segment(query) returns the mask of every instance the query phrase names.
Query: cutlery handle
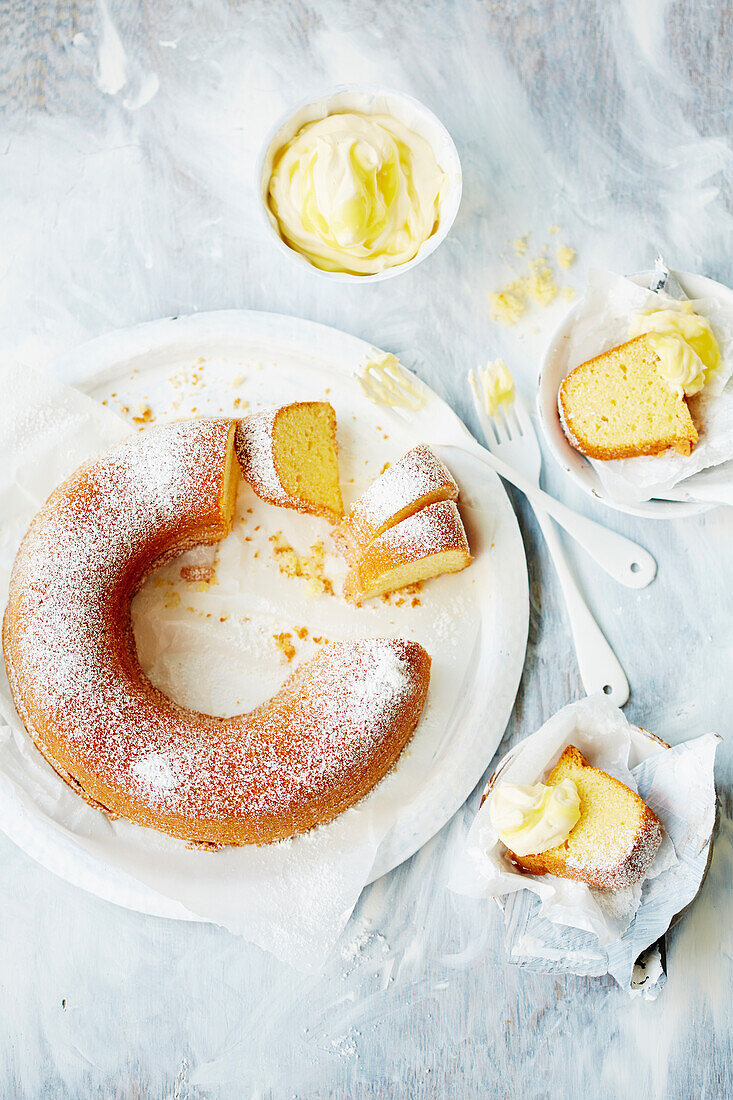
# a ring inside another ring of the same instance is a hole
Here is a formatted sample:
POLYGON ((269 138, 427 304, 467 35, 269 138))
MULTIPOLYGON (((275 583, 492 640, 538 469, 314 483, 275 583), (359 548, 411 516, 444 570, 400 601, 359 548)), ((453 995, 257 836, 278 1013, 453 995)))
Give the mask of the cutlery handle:
POLYGON ((535 505, 534 510, 558 576, 564 597, 574 643, 579 669, 584 688, 588 695, 601 692, 619 708, 627 702, 630 691, 628 681, 621 665, 590 611, 569 568, 559 537, 548 514, 535 505))
POLYGON ((601 568, 620 583, 628 587, 637 589, 645 587, 654 579, 657 571, 657 563, 651 554, 633 541, 576 512, 547 494, 535 484, 484 448, 476 443, 471 452, 525 494, 532 504, 543 509, 578 542, 601 568))

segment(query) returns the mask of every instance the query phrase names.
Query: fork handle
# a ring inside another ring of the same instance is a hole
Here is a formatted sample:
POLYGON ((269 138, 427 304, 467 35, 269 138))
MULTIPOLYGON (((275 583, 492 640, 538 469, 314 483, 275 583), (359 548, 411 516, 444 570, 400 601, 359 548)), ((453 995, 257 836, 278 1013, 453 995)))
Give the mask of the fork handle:
POLYGON ((590 611, 570 569, 559 537, 548 514, 539 507, 534 506, 535 514, 544 537, 563 592, 582 682, 587 695, 602 692, 615 706, 622 707, 628 700, 630 692, 627 678, 621 665, 590 611))
POLYGON ((574 511, 545 492, 498 457, 476 444, 475 453, 478 458, 490 466, 506 480, 522 491, 533 505, 543 509, 578 542, 601 568, 621 584, 631 588, 642 588, 651 583, 657 573, 657 563, 651 554, 633 541, 574 511))

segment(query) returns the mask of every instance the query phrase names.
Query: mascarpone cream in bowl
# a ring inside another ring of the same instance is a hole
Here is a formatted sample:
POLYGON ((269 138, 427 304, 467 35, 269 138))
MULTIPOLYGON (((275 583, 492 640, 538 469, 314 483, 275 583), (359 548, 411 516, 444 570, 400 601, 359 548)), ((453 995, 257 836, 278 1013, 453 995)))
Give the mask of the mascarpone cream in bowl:
POLYGON ((258 184, 267 225, 281 248, 301 263, 336 281, 379 281, 408 270, 432 253, 445 237, 457 213, 461 195, 461 171, 457 151, 447 131, 430 111, 411 97, 377 88, 349 87, 299 107, 278 125, 267 141, 258 165, 258 184))

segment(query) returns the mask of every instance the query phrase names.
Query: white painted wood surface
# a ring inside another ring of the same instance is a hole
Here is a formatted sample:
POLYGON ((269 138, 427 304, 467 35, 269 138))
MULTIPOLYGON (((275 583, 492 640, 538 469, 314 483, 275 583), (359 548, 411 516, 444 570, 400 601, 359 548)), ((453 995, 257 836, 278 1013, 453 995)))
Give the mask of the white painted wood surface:
MULTIPOLYGON (((102 331, 171 313, 230 307, 270 309, 331 323, 392 350, 444 394, 474 428, 464 371, 502 353, 531 401, 539 351, 563 306, 536 312, 513 330, 491 324, 486 294, 506 281, 506 243, 531 230, 530 249, 567 242, 579 251, 568 280, 578 288, 589 265, 638 271, 660 247, 670 264, 733 283, 730 6, 725 3, 607 2, 327 2, 119 0, 12 0, 0 10, 0 350, 4 359, 36 365, 102 331), (455 137, 464 166, 464 202, 448 242, 422 267, 388 283, 359 287, 330 285, 291 265, 266 238, 254 210, 251 174, 262 135, 289 104, 345 81, 384 82, 416 95, 435 110, 455 137)), ((669 937, 669 984, 656 1004, 633 1002, 610 982, 528 975, 507 964, 495 909, 453 897, 444 888, 448 868, 479 797, 409 863, 365 891, 341 951, 321 975, 304 978, 221 930, 144 918, 87 896, 40 869, 0 836, 0 1095, 32 1098, 231 1097, 720 1097, 733 1094, 731 1063, 731 751, 726 740, 716 769, 723 810, 713 869, 696 907, 669 937)), ((572 505, 641 541, 659 558, 660 577, 642 593, 619 588, 570 546, 580 583, 632 681, 629 716, 672 742, 713 729, 729 739, 733 644, 733 514, 728 508, 669 524, 637 521, 593 507, 548 464, 544 485, 572 505)), ((535 524, 517 496, 532 585, 532 622, 526 671, 502 751, 581 691, 560 594, 535 524)))

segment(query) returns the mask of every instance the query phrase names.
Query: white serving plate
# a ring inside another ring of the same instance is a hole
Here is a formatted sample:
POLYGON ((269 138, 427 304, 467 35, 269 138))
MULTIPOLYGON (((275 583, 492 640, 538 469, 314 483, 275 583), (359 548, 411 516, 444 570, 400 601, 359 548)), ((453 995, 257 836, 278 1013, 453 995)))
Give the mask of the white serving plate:
MULTIPOLYGON (((717 505, 694 500, 673 500, 655 499, 639 504, 621 503, 608 498, 591 463, 570 444, 562 429, 557 406, 559 389, 566 371, 562 351, 584 303, 581 298, 567 314, 553 334, 543 357, 538 378, 537 406, 540 423, 551 452, 562 468, 578 486, 595 499, 616 510, 645 518, 668 519, 689 516, 706 511, 717 505)), ((733 290, 709 278, 700 275, 675 271, 675 275, 689 298, 711 297, 729 305, 733 312, 733 290)), ((630 276, 633 281, 642 286, 648 287, 653 274, 650 270, 630 276)))
MULTIPOLYGON (((256 405, 327 394, 339 413, 341 451, 348 473, 363 464, 359 447, 366 435, 377 454, 367 480, 380 471, 384 459, 392 460, 417 442, 450 438, 455 414, 430 390, 423 410, 409 414, 407 425, 365 398, 353 373, 379 351, 366 342, 325 326, 282 315, 242 311, 228 311, 161 320, 102 336, 49 365, 50 375, 114 406, 123 402, 132 410, 143 394, 155 408, 169 390, 170 373, 195 370, 203 358, 210 377, 206 391, 194 393, 197 414, 216 414, 237 393, 256 405), (234 390, 230 380, 242 368, 246 377, 234 390)), ((512 507, 497 475, 453 449, 446 457, 462 488, 462 509, 477 562, 467 572, 432 582, 436 596, 425 594, 425 604, 441 600, 443 591, 463 600, 477 617, 463 683, 450 686, 451 710, 433 714, 418 727, 413 749, 401 758, 395 776, 419 775, 402 800, 397 817, 378 850, 370 882, 405 861, 449 820, 479 782, 501 739, 513 705, 523 666, 528 627, 528 582, 523 545, 512 507), (441 744, 421 741, 421 729, 433 725, 445 732, 441 744)), ((31 799, 19 797, 3 783, 0 787, 0 826, 24 851, 58 875, 99 896, 132 909, 159 916, 198 920, 182 904, 162 895, 81 847, 72 832, 39 815, 31 799)), ((185 402, 170 417, 191 414, 185 402)), ((431 650, 431 639, 414 633, 431 650)))

